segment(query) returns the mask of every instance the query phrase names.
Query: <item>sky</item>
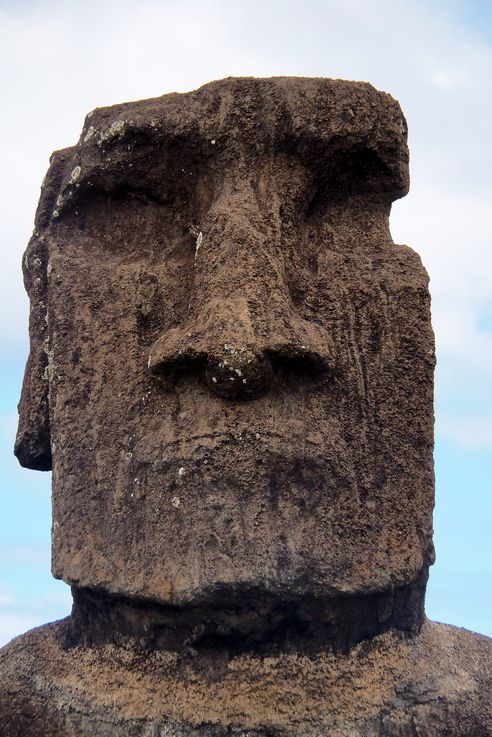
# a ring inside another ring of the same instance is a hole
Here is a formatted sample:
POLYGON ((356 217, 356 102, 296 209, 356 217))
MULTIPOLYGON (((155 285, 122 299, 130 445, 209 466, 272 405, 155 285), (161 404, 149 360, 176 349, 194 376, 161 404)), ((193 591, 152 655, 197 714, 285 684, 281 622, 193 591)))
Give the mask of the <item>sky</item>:
POLYGON ((0 603, 0 645, 29 628, 68 615, 71 603, 69 587, 50 575, 50 475, 21 469, 12 454, 21 381, 27 350, 27 302, 22 285, 20 259, 31 232, 39 190, 52 151, 76 143, 86 113, 95 107, 194 89, 211 80, 231 76, 322 76, 367 81, 398 98, 408 121, 412 184, 410 194, 392 207, 391 226, 394 241, 409 244, 419 252, 429 272, 438 360, 436 375, 436 485, 435 540, 438 561, 431 571, 427 600, 428 617, 492 635, 492 253, 492 147, 489 128, 492 117, 492 3, 487 0, 310 0, 302 2, 257 0, 106 1, 0 0, 0 153, 4 174, 0 182, 0 236, 2 263, 0 274, 0 603))

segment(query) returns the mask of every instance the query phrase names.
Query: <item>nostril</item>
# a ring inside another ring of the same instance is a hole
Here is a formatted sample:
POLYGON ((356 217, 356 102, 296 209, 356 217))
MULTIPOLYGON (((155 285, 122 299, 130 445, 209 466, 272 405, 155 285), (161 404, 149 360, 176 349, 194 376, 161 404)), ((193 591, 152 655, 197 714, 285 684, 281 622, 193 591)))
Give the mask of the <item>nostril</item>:
POLYGON ((169 355, 165 358, 153 359, 152 353, 149 359, 148 366, 149 372, 152 377, 157 380, 165 387, 174 385, 183 377, 196 377, 203 376, 207 360, 206 353, 190 349, 179 350, 173 354, 169 355))
POLYGON ((250 399, 261 395, 269 388, 272 377, 272 366, 269 357, 263 353, 259 353, 251 349, 225 344, 223 355, 209 357, 206 372, 206 380, 209 387, 216 395, 230 399, 250 399))
POLYGON ((217 396, 227 399, 253 399, 264 394, 274 385, 279 389, 294 391, 302 387, 315 387, 336 379, 333 360, 328 356, 315 349, 300 345, 285 343, 278 344, 259 350, 251 347, 238 347, 232 344, 224 344, 219 350, 213 349, 208 351, 184 347, 164 352, 157 346, 151 353, 148 364, 150 374, 164 389, 171 390, 179 385, 180 380, 204 381, 210 390, 217 396))
POLYGON ((286 345, 268 351, 276 381, 281 384, 293 384, 297 385, 301 383, 318 384, 324 383, 334 377, 334 371, 332 361, 315 350, 311 350, 303 346, 296 346, 286 345))

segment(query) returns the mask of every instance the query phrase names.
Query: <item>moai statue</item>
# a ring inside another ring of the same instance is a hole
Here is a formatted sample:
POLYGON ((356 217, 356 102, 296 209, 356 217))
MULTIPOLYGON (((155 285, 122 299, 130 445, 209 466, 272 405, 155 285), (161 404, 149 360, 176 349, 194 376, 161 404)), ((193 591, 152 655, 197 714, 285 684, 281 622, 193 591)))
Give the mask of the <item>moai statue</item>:
POLYGON ((323 79, 225 79, 192 92, 100 109, 88 115, 78 145, 53 154, 24 263, 25 284, 31 299, 31 351, 26 370, 15 453, 25 467, 53 471, 53 574, 73 587, 72 617, 17 637, 0 655, 0 732, 3 737, 47 735, 218 737, 348 737, 483 736, 492 734, 491 680, 492 642, 488 638, 425 620, 423 595, 432 561, 434 348, 426 273, 415 251, 392 242, 388 224, 391 204, 408 190, 407 127, 397 101, 367 84, 323 79))

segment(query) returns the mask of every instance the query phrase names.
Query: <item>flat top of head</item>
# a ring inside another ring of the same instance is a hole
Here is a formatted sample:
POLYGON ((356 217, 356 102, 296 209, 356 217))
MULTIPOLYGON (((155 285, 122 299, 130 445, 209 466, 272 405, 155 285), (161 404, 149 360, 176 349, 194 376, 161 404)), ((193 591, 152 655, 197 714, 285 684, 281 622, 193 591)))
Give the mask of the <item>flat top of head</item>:
MULTIPOLYGON (((54 154, 53 166, 61 156, 64 164, 58 191, 65 202, 92 186, 109 191, 125 185, 130 177, 134 184, 140 175, 147 189, 152 186, 153 174, 157 182, 162 179, 162 171, 155 168, 156 156, 171 151, 176 147, 185 148, 195 167, 198 162, 217 162, 218 168, 238 167, 241 161, 252 167, 265 156, 273 154, 293 155, 310 167, 324 171, 345 169, 345 159, 357 156, 368 156, 376 164, 379 179, 390 202, 406 194, 409 186, 408 167, 407 126, 399 105, 389 94, 377 90, 368 83, 318 78, 277 77, 268 79, 232 78, 212 82, 192 92, 167 94, 161 97, 96 109, 87 116, 78 145, 54 154)), ((61 215, 63 204, 56 209, 61 215)))

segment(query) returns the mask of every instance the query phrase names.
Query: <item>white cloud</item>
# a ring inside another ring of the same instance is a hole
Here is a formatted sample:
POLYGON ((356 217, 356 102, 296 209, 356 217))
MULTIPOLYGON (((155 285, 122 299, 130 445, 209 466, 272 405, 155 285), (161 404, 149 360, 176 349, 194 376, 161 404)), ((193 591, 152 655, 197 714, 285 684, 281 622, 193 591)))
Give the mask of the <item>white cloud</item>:
POLYGON ((0 612, 0 647, 6 644, 15 637, 39 625, 44 624, 36 616, 26 615, 12 613, 6 614, 0 612))
POLYGON ((447 91, 458 91, 461 89, 466 89, 470 81, 469 77, 464 70, 458 67, 453 68, 436 69, 432 77, 432 83, 438 88, 447 91))

